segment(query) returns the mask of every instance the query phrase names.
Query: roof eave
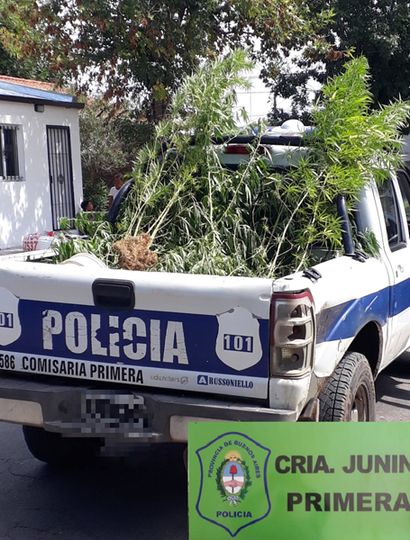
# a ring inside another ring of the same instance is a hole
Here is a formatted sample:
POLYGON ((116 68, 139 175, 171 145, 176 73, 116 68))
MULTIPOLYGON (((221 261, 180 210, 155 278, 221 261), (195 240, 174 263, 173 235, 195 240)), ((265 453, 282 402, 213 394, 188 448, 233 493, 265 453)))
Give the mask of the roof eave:
POLYGON ((0 93, 0 101, 5 101, 26 103, 33 104, 39 104, 59 107, 79 109, 84 109, 84 104, 76 101, 70 102, 56 101, 38 98, 17 96, 1 95, 0 93))

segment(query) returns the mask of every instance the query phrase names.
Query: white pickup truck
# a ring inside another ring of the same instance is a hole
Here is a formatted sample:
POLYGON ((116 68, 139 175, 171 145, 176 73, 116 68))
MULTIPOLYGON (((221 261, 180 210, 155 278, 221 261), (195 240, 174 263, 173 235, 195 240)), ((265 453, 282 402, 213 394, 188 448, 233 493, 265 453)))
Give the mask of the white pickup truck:
MULTIPOLYGON (((187 441, 187 426, 191 420, 284 421, 309 420, 375 420, 374 377, 410 345, 410 178, 403 170, 379 187, 372 183, 362 192, 355 219, 359 231, 373 231, 381 249, 378 258, 356 253, 343 197, 336 202, 343 229, 344 253, 297 274, 271 279, 137 272, 109 269, 90 255, 80 255, 59 265, 0 257, 0 420, 22 424, 26 441, 33 455, 49 463, 94 455, 106 441, 154 442, 187 441)), ((290 148, 278 139, 271 146, 278 156, 290 148)), ((269 146, 273 141, 267 137, 263 143, 269 146)))

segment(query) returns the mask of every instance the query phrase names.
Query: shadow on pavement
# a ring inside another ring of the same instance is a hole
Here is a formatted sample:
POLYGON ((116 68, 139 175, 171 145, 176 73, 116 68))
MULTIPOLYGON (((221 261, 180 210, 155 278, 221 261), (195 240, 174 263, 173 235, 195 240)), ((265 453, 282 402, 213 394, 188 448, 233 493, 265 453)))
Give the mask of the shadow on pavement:
MULTIPOLYGON (((410 353, 407 352, 403 354, 383 371, 376 380, 376 395, 378 404, 410 410, 410 353)), ((392 420, 394 420, 394 411, 392 411, 393 416, 392 420)), ((401 416, 399 419, 404 420, 401 416)), ((410 421, 410 413, 408 419, 410 421)))

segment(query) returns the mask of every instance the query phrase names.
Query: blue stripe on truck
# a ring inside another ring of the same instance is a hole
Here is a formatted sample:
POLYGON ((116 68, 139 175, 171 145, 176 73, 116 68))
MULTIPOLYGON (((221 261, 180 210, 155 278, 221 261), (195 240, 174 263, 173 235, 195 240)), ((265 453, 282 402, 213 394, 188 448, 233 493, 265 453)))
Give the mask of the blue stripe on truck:
POLYGON ((352 338, 369 322, 373 321, 377 322, 382 326, 386 324, 388 317, 393 317, 398 315, 410 307, 410 279, 408 279, 365 296, 325 309, 318 313, 317 318, 317 343, 342 339, 352 338))

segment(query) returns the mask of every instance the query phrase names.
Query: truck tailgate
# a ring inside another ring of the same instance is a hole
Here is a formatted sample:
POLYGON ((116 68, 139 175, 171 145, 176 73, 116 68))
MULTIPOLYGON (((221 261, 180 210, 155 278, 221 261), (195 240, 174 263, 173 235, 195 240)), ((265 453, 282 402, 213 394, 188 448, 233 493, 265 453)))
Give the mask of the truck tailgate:
POLYGON ((267 397, 269 369, 269 315, 272 281, 268 279, 228 277, 111 270, 95 265, 78 266, 74 264, 53 265, 8 260, 0 263, 0 369, 18 372, 78 378, 86 380, 121 383, 139 386, 202 392, 263 399, 267 397))

